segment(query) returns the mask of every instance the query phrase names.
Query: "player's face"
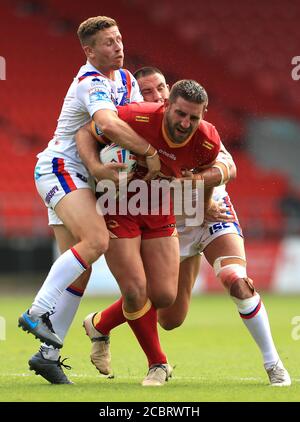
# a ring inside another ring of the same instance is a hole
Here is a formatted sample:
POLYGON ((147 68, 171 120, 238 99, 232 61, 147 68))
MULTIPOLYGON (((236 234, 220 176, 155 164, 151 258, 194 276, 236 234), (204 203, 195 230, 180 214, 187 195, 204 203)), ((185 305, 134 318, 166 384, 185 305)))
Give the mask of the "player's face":
POLYGON ((101 72, 105 73, 109 72, 113 70, 117 70, 123 66, 124 56, 123 48, 122 37, 117 26, 112 27, 98 31, 95 36, 94 40, 95 40, 93 47, 90 47, 91 51, 90 52, 92 60, 92 64, 96 66, 101 72))
POLYGON ((138 82, 144 101, 149 102, 162 102, 169 97, 169 87, 166 83, 165 79, 163 75, 159 73, 154 73, 154 74, 138 78, 138 82))
POLYGON ((174 143, 183 143, 195 132, 199 125, 203 117, 206 108, 206 104, 199 104, 192 102, 187 101, 181 97, 177 97, 176 101, 173 103, 169 103, 166 109, 164 121, 165 127, 171 139, 174 143))

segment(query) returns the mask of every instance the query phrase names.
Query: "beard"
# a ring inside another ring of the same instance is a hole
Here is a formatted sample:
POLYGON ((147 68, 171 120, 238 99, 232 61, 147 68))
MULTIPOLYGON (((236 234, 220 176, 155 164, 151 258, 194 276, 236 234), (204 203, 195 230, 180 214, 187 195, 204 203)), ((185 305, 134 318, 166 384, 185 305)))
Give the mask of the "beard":
POLYGON ((166 121, 167 129, 172 141, 175 143, 182 143, 186 141, 191 134, 193 130, 192 126, 191 124, 189 128, 182 128, 182 126, 178 123, 173 123, 169 114, 167 112, 166 115, 166 121))

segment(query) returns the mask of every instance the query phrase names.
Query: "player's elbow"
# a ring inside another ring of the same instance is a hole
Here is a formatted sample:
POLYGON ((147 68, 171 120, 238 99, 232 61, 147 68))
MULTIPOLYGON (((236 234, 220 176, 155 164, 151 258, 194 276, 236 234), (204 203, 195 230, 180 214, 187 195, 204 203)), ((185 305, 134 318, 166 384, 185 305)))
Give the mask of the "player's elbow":
POLYGON ((101 130, 106 138, 110 139, 111 141, 115 141, 118 136, 118 127, 115 122, 110 122, 112 121, 104 123, 101 127, 101 130))
POLYGON ((104 135, 110 139, 116 136, 120 123, 121 122, 116 113, 112 112, 110 113, 106 113, 104 116, 100 115, 101 116, 97 115, 95 117, 95 122, 98 128, 100 128, 104 135))

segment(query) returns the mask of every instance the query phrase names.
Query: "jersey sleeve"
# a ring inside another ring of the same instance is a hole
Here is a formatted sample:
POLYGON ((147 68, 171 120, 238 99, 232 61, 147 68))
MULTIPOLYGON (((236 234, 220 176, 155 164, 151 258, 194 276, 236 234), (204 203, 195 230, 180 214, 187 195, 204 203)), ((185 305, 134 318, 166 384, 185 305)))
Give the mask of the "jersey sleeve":
POLYGON ((76 94, 79 101, 84 105, 91 117, 92 117, 95 112, 99 110, 110 110, 117 111, 116 107, 111 98, 111 88, 109 82, 104 78, 100 76, 95 77, 87 77, 79 82, 77 87, 76 94))
POLYGON ((126 105, 117 107, 118 117, 123 120, 127 122, 128 124, 132 124, 133 123, 135 119, 134 119, 136 114, 133 109, 134 105, 128 104, 126 105))
POLYGON ((232 165, 234 163, 232 155, 231 155, 225 147, 223 143, 221 142, 220 146, 220 150, 217 156, 216 161, 218 162, 222 162, 226 164, 230 164, 232 165))
POLYGON ((131 73, 130 72, 131 82, 131 86, 132 86, 130 98, 130 102, 143 102, 144 100, 142 95, 137 81, 131 73))
POLYGON ((210 165, 214 163, 220 151, 221 143, 220 137, 218 132, 214 126, 210 125, 208 136, 208 138, 204 137, 206 138, 202 141, 202 154, 201 166, 205 166, 210 165))

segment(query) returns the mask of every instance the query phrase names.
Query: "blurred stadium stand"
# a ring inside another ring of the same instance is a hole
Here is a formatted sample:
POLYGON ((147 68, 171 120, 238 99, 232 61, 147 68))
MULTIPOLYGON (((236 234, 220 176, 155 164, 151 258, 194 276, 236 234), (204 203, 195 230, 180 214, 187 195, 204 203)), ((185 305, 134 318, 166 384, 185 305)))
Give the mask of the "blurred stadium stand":
POLYGON ((195 78, 207 88, 210 100, 207 119, 216 125, 225 144, 233 155, 238 169, 238 179, 228 186, 246 236, 251 239, 280 239, 287 234, 300 234, 300 223, 296 215, 292 229, 288 222, 289 216, 282 204, 283 198, 288 197, 292 187, 296 202, 300 200, 299 190, 300 170, 298 163, 300 140, 300 83, 291 78, 291 58, 299 54, 300 36, 299 26, 300 1, 294 0, 286 4, 279 0, 272 0, 241 2, 237 0, 216 0, 212 2, 187 0, 183 3, 178 0, 124 0, 101 3, 94 1, 84 3, 65 0, 14 1, 2 0, 0 14, 0 53, 7 61, 7 81, 0 81, 0 163, 1 167, 0 190, 0 237, 13 239, 21 237, 47 239, 49 234, 45 209, 34 188, 33 175, 36 153, 43 149, 52 137, 65 93, 78 68, 85 60, 76 35, 78 24, 87 17, 101 14, 115 17, 119 23, 124 39, 127 67, 132 71, 144 65, 155 65, 165 73, 170 83, 182 78, 195 78), (281 130, 277 131, 275 145, 272 136, 260 136, 273 130, 279 125, 281 130), (290 137, 298 147, 295 152, 292 142, 288 143, 290 137), (294 127, 294 132, 284 129, 289 125, 294 127))

